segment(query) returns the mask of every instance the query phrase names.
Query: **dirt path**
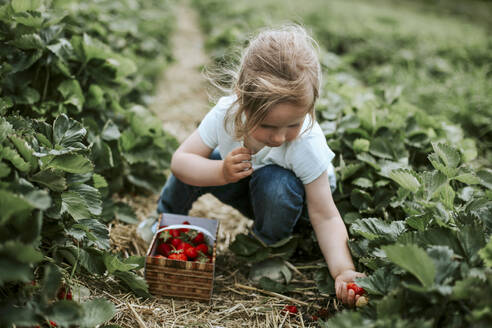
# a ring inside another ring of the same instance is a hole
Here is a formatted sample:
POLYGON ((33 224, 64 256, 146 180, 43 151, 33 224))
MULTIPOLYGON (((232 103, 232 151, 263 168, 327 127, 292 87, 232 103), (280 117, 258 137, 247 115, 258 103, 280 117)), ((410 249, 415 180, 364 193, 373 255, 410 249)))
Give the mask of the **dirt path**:
MULTIPOLYGON (((151 108, 163 122, 164 129, 175 136, 181 142, 196 129, 199 123, 211 107, 207 91, 207 82, 205 77, 201 72, 201 68, 209 63, 203 47, 204 38, 198 25, 198 18, 196 12, 191 9, 187 1, 183 1, 176 5, 177 26, 172 40, 172 44, 175 62, 165 70, 165 75, 159 83, 156 96, 151 108)), ((236 210, 219 202, 216 198, 210 195, 204 195, 193 206, 190 215, 194 216, 214 218, 220 220, 218 247, 219 254, 228 247, 231 240, 237 234, 244 231, 252 222, 244 217, 236 210)))

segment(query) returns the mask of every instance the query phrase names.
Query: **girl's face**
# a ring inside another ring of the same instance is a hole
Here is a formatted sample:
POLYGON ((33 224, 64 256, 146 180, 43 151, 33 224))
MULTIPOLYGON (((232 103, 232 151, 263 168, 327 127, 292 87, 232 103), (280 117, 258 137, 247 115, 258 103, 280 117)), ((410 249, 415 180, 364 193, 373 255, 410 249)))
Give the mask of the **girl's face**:
POLYGON ((254 131, 252 131, 249 135, 255 141, 263 145, 270 147, 280 147, 284 142, 288 142, 293 140, 298 136, 300 132, 307 113, 306 109, 290 103, 281 103, 272 107, 266 116, 254 131))

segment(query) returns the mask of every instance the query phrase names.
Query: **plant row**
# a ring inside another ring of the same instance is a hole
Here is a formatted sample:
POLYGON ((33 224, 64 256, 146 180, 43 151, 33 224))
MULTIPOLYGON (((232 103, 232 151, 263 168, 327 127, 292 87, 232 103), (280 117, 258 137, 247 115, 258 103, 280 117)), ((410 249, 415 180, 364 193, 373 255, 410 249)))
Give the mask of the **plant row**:
MULTIPOLYGON (((337 188, 334 194, 335 202, 349 230, 349 245, 358 270, 367 273, 367 278, 357 279, 356 283, 367 291, 368 305, 355 311, 344 311, 327 321, 318 321, 322 327, 484 327, 491 320, 492 303, 489 297, 492 278, 492 169, 482 166, 475 141, 466 137, 461 127, 405 101, 400 86, 392 86, 369 89, 350 72, 344 58, 323 48, 320 56, 324 73, 324 85, 316 108, 319 122, 336 157, 337 188)), ((293 236, 268 247, 251 236, 239 235, 229 248, 245 262, 253 263, 269 259, 272 264, 268 273, 251 271, 249 276, 264 288, 279 292, 288 292, 300 287, 291 282, 292 274, 285 260, 293 261, 305 267, 309 263, 318 263, 314 277, 320 293, 334 295, 334 283, 323 260, 308 218, 302 217, 293 236)), ((255 9, 245 4, 225 5, 220 1, 200 1, 195 4, 200 11, 210 48, 220 64, 237 65, 236 56, 223 56, 233 52, 232 47, 243 44, 248 35, 239 31, 249 31, 266 24, 267 20, 253 15, 255 9), (221 24, 212 24, 218 14, 221 18, 221 24)))
POLYGON ((107 223, 115 219, 131 224, 138 222, 130 206, 113 200, 113 194, 134 191, 157 191, 165 181, 164 173, 177 141, 167 134, 146 106, 153 90, 154 81, 170 59, 169 36, 173 22, 169 4, 164 1, 39 1, 11 0, 0 5, 0 268, 0 326, 29 326, 52 322, 60 326, 94 327, 110 319, 115 312, 114 306, 105 299, 88 300, 84 287, 76 283, 75 276, 103 281, 110 277, 140 296, 148 296, 146 282, 135 272, 143 267, 143 257, 125 258, 111 251, 107 223), (62 285, 74 294, 73 300, 56 298, 62 285))

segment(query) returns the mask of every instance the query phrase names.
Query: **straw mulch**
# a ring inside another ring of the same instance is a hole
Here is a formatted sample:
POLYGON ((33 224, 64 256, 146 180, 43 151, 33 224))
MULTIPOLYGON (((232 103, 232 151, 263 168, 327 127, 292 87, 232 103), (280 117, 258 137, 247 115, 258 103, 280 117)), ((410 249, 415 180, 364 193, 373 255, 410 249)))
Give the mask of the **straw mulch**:
MULTIPOLYGON (((116 314, 109 323, 125 327, 229 327, 314 327, 318 326, 313 319, 313 314, 325 318, 332 315, 342 306, 332 298, 319 294, 311 275, 312 270, 294 270, 294 281, 305 286, 302 290, 297 290, 286 295, 282 295, 259 289, 246 279, 249 269, 245 263, 241 263, 228 249, 229 244, 237 234, 244 232, 251 226, 251 221, 243 217, 235 210, 222 204, 210 195, 205 195, 195 203, 189 215, 212 218, 220 220, 218 236, 216 267, 213 295, 210 303, 189 300, 155 297, 148 299, 139 298, 122 288, 117 282, 110 277, 103 281, 79 276, 75 282, 90 292, 90 298, 104 297, 114 303, 117 310, 116 314), (290 314, 283 309, 287 305, 297 305, 298 314, 290 314)), ((116 222, 110 225, 110 233, 112 249, 126 256, 135 255, 145 255, 148 245, 136 234, 136 226, 116 222)), ((135 210, 139 219, 143 220, 155 211, 157 196, 125 196, 121 200, 130 204, 135 210)))

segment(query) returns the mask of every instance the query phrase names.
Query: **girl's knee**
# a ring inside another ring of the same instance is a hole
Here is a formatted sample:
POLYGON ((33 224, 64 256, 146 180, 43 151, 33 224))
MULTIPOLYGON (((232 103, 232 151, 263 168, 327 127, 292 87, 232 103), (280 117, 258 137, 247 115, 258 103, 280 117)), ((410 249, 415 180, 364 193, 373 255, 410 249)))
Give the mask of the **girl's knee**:
POLYGON ((304 186, 302 183, 293 172, 277 165, 267 165, 255 171, 250 182, 250 186, 253 197, 268 197, 264 199, 272 202, 273 201, 299 201, 302 203, 305 195, 304 186))

